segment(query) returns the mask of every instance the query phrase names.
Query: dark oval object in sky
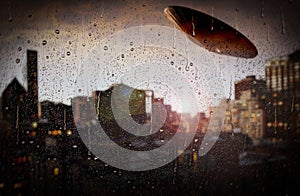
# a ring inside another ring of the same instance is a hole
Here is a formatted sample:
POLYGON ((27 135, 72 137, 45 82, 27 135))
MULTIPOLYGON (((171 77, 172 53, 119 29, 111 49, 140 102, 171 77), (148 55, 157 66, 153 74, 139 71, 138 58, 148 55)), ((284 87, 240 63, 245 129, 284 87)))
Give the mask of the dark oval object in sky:
POLYGON ((182 31, 188 35, 191 40, 200 45, 204 47, 208 50, 216 53, 238 57, 249 58, 254 58, 258 53, 256 48, 252 42, 249 39, 232 27, 221 21, 213 17, 199 11, 184 7, 178 6, 170 6, 165 8, 164 12, 167 18, 173 23, 182 31))

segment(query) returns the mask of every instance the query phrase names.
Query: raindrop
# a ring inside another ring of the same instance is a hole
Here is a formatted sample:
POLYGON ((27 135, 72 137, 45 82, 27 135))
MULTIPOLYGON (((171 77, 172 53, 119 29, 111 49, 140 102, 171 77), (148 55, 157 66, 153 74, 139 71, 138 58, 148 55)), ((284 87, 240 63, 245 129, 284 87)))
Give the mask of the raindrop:
POLYGON ((82 43, 82 46, 85 47, 87 45, 84 43, 82 43))
POLYGON ((195 34, 195 25, 192 21, 192 35, 194 38, 195 34))
POLYGON ((72 43, 70 40, 69 42, 70 46, 72 43))
POLYGON ((22 49, 22 47, 18 47, 18 51, 21 51, 22 49))
POLYGON ((174 65, 174 63, 175 62, 171 61, 171 65, 174 65))
POLYGON ((283 12, 281 7, 280 11, 281 17, 282 33, 283 34, 285 34, 285 24, 283 12))
POLYGON ((49 59, 49 56, 47 54, 46 59, 49 59))
POLYGON ((124 58, 124 54, 121 54, 121 57, 124 58))
POLYGON ((131 48, 130 51, 134 51, 134 48, 131 48))
POLYGON ((11 17, 10 15, 8 21, 10 22, 14 21, 13 20, 12 14, 11 17))
POLYGON ((28 45, 30 43, 32 42, 29 40, 27 40, 28 45))
POLYGON ((101 6, 102 10, 101 8, 101 13, 100 18, 103 18, 104 10, 104 0, 102 0, 101 2, 101 6))
POLYGON ((189 65, 187 64, 185 68, 186 71, 189 71, 189 65))
POLYGON ((57 28, 55 31, 56 34, 59 34, 60 32, 57 28))
POLYGON ((44 39, 42 42, 42 45, 46 45, 47 43, 46 39, 45 41, 44 39))
POLYGON ((133 44, 133 42, 130 42, 130 46, 134 45, 133 44))
POLYGON ((64 58, 65 58, 65 54, 62 54, 61 57, 64 58))
POLYGON ((264 0, 261 0, 261 16, 263 19, 264 15, 264 0))
POLYGON ((89 33, 88 35, 91 36, 93 34, 89 33))
POLYGON ((16 63, 19 63, 20 61, 20 59, 18 57, 16 60, 16 63))
MULTIPOLYGON (((173 48, 176 49, 176 31, 175 24, 173 30, 174 28, 173 32, 174 30, 173 43, 173 48)), ((172 55, 174 55, 173 53, 172 55)))
POLYGON ((179 72, 181 69, 181 67, 178 67, 179 72))
POLYGON ((193 63, 191 61, 190 66, 193 66, 193 63))
POLYGON ((69 52, 71 51, 67 51, 66 55, 67 53, 67 56, 70 56, 71 53, 69 52))
POLYGON ((104 50, 108 50, 108 46, 105 45, 104 48, 104 50))

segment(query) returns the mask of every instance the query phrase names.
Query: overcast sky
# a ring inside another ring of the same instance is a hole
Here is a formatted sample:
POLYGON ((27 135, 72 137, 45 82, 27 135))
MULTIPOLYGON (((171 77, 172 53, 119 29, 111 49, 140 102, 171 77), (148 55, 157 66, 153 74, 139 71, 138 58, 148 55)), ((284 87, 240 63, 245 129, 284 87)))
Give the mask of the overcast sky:
MULTIPOLYGON (((288 54, 300 47, 300 2, 295 0, 272 1, 268 0, 248 0, 244 1, 232 0, 218 0, 210 1, 206 0, 184 1, 172 0, 160 1, 156 0, 146 1, 117 0, 111 1, 73 1, 69 0, 25 1, 1 0, 0 7, 0 67, 0 94, 15 76, 26 88, 26 49, 38 50, 39 72, 39 101, 48 100, 59 102, 70 103, 70 98, 74 97, 74 82, 78 76, 78 71, 84 70, 83 61, 92 49, 101 45, 103 39, 129 28, 142 25, 159 25, 174 28, 163 14, 164 8, 169 5, 180 5, 190 7, 210 14, 236 28, 253 42, 258 50, 258 56, 252 59, 245 59, 229 57, 208 53, 201 48, 199 53, 182 54, 197 59, 195 65, 204 76, 205 72, 200 66, 211 63, 220 68, 222 74, 221 79, 224 86, 225 94, 228 95, 233 81, 239 80, 248 75, 255 75, 259 77, 264 77, 264 67, 267 60, 274 57, 288 54)), ((172 42, 173 38, 161 41, 167 43, 172 42)))

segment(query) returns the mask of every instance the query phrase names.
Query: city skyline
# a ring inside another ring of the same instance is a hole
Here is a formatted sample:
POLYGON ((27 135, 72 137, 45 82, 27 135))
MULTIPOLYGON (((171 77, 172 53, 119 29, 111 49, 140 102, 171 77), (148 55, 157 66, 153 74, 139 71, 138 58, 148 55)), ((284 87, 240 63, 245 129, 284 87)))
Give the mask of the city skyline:
MULTIPOLYGON (((265 69, 267 76, 267 80, 258 79, 254 76, 248 76, 244 79, 238 81, 234 81, 235 87, 235 95, 233 99, 226 99, 227 104, 224 119, 224 126, 219 128, 223 131, 228 132, 242 132, 247 135, 254 131, 253 139, 260 139, 271 136, 273 137, 277 135, 279 130, 281 135, 287 133, 294 135, 289 131, 294 130, 297 134, 299 131, 299 126, 289 120, 285 120, 280 108, 287 105, 288 107, 286 113, 290 113, 290 117, 297 119, 297 113, 299 110, 299 89, 299 54, 300 50, 296 50, 295 52, 283 57, 277 57, 267 63, 265 69), (247 124, 251 117, 251 128, 247 124), (239 123, 239 118, 244 119, 242 124, 239 123), (280 127, 284 127, 284 131, 280 130, 280 127), (247 114, 242 114, 248 110, 247 114), (256 125, 252 123, 260 122, 256 125), (273 107, 272 103, 276 104, 273 107), (290 105, 291 100, 293 104, 290 105)), ((205 111, 200 111, 193 116, 191 113, 181 113, 173 110, 172 105, 164 104, 164 97, 156 97, 154 90, 140 90, 121 83, 112 85, 107 89, 103 91, 93 91, 91 96, 77 96, 72 98, 73 103, 72 108, 60 102, 52 102, 48 100, 42 102, 38 100, 38 64, 37 51, 27 50, 27 58, 28 88, 27 92, 15 77, 3 93, 3 101, 8 106, 2 106, 2 110, 6 116, 16 116, 12 113, 14 109, 18 116, 11 121, 18 122, 13 127, 21 126, 18 121, 37 123, 46 120, 44 112, 48 115, 49 110, 42 107, 49 104, 65 107, 70 109, 68 116, 74 116, 68 124, 77 123, 81 120, 81 114, 77 100, 89 107, 87 103, 88 99, 94 100, 97 107, 105 109, 101 111, 108 114, 112 112, 110 108, 111 104, 117 100, 116 105, 118 113, 112 114, 112 118, 119 116, 119 113, 127 112, 125 104, 128 102, 128 112, 133 111, 137 114, 142 115, 139 119, 144 119, 142 124, 146 122, 146 116, 151 118, 153 103, 157 102, 162 103, 166 111, 182 116, 184 121, 188 123, 193 123, 193 118, 205 118, 205 111), (29 115, 26 117, 18 113, 27 109, 31 107, 29 115), (10 97, 16 92, 15 101, 11 102, 10 97), (113 93, 115 98, 111 97, 111 93, 115 87, 117 94, 113 93), (107 102, 107 98, 112 100, 107 102), (15 102, 17 106, 12 106, 15 102)), ((101 114, 100 110, 94 114, 90 114, 83 119, 93 119, 95 115, 101 114)), ((210 117, 210 112, 221 106, 210 106, 209 110, 208 120, 210 117)), ((134 116, 134 112, 129 114, 134 116)))
MULTIPOLYGON (((217 171, 217 175, 226 176, 221 182, 235 178, 251 178, 251 176, 239 173, 252 171, 266 172, 274 170, 265 170, 265 166, 273 168, 292 179, 285 171, 279 171, 283 164, 298 166, 296 156, 298 151, 299 139, 299 126, 295 120, 287 120, 280 112, 276 118, 276 110, 280 111, 281 105, 291 111, 288 116, 299 119, 299 96, 297 92, 299 83, 299 50, 288 56, 270 61, 266 68, 277 71, 267 71, 269 81, 267 85, 253 76, 249 76, 242 80, 234 83, 238 100, 226 100, 227 106, 224 126, 220 127, 221 132, 211 150, 203 155, 197 154, 203 150, 203 146, 209 145, 205 139, 208 134, 210 140, 214 139, 209 129, 211 119, 203 113, 198 116, 199 120, 193 125, 197 128, 195 132, 190 132, 194 119, 189 116, 179 114, 171 110, 171 105, 165 105, 168 112, 163 127, 155 134, 144 137, 139 137, 131 135, 119 125, 117 119, 112 118, 110 102, 120 102, 130 91, 131 87, 121 85, 113 86, 120 88, 116 92, 119 97, 112 98, 112 89, 94 92, 95 97, 103 101, 98 103, 99 113, 92 114, 86 106, 96 105, 85 97, 74 97, 74 108, 63 104, 43 100, 40 117, 37 110, 30 110, 37 107, 38 103, 33 97, 37 92, 38 84, 36 79, 37 73, 37 51, 27 51, 27 59, 28 75, 33 76, 28 78, 30 86, 28 91, 15 79, 10 83, 1 100, 2 104, 1 119, 3 135, 1 144, 2 156, 5 160, 4 165, 4 176, 0 178, 0 192, 39 193, 46 191, 51 194, 56 191, 73 193, 74 185, 80 185, 81 181, 65 181, 64 178, 72 178, 77 175, 87 177, 91 172, 88 168, 92 167, 92 171, 108 172, 112 169, 112 173, 100 177, 94 172, 92 179, 113 179, 113 173, 119 173, 118 179, 126 178, 122 185, 127 186, 128 175, 133 175, 130 171, 147 172, 148 165, 154 169, 150 173, 165 171, 167 175, 173 176, 173 185, 180 186, 181 183, 174 183, 180 178, 177 174, 190 172, 194 175, 200 175, 204 179, 212 177, 206 172, 217 171), (176 148, 165 151, 159 155, 160 164, 154 157, 143 156, 149 151, 155 150, 164 146, 176 136, 183 146, 178 148, 177 143, 171 143, 176 148), (90 130, 97 129, 94 119, 98 119, 106 134, 114 143, 107 143, 100 138, 100 143, 95 132, 90 130), (108 159, 103 158, 90 148, 92 146, 105 153, 108 159), (273 93, 286 92, 281 90, 287 90, 290 97, 278 96, 273 93), (112 146, 116 144, 123 147, 121 153, 112 146), (137 153, 135 157, 127 156, 126 151, 137 153), (83 168, 74 172, 69 166, 83 168), (263 129, 268 123, 272 124, 271 129, 263 129), (282 132, 277 132, 282 122, 282 132), (281 83, 276 82, 279 78, 283 79, 281 83), (57 181, 63 186, 55 186, 57 181), (146 164, 146 170, 140 167, 146 164), (267 119, 263 117, 267 111, 267 119), (281 153, 281 148, 287 149, 281 153), (191 140, 186 143, 188 136, 191 140), (278 127, 274 132, 273 127, 278 127), (292 99, 294 104, 289 103, 292 99), (184 122, 181 127, 180 121, 184 122)), ((144 104, 146 92, 136 89, 133 100, 129 101, 130 105, 134 111, 131 116, 134 120, 144 123, 147 119, 146 108, 144 104)), ((273 178, 267 182, 272 184, 268 191, 272 192, 278 180, 273 178)), ((214 122, 220 122, 214 125, 218 127, 223 117, 214 122)), ((89 183, 79 187, 88 187, 94 185, 89 183)), ((289 184, 283 186, 293 188, 294 184, 289 184)), ((213 108, 213 112, 219 113, 217 108, 213 108)), ((162 178, 163 185, 169 183, 162 178)), ((252 187, 251 183, 247 183, 247 187, 252 187)), ((113 180, 113 187, 118 187, 113 180)), ((89 189, 90 193, 98 191, 89 189)), ((163 102, 162 98, 157 100, 159 102, 163 102)), ((137 176, 142 173, 135 173, 137 176)))

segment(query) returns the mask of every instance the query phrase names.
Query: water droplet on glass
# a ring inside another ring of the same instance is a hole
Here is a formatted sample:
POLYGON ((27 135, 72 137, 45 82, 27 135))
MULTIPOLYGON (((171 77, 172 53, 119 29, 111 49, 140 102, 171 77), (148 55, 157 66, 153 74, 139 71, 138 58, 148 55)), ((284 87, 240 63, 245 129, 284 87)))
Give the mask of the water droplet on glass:
POLYGON ((21 51, 22 49, 22 47, 18 47, 18 51, 21 51))
POLYGON ((104 50, 108 50, 108 46, 105 45, 104 48, 104 50))
POLYGON ((66 54, 69 56, 70 56, 71 52, 70 54, 70 50, 69 52, 68 50, 66 54))
POLYGON ((121 57, 124 58, 124 54, 121 54, 121 57))
POLYGON ((56 34, 59 34, 60 32, 57 28, 55 31, 56 34))
POLYGON ((65 58, 65 54, 62 54, 61 57, 64 58, 65 58))
POLYGON ((189 71, 189 67, 188 63, 185 67, 185 70, 188 71, 189 71))
POLYGON ((190 66, 193 66, 193 63, 191 61, 190 66))
POLYGON ((91 36, 93 34, 89 33, 88 35, 91 36))
POLYGON ((282 33, 284 36, 285 33, 285 24, 283 12, 281 7, 280 11, 281 17, 282 33))
POLYGON ((8 20, 10 22, 14 21, 13 20, 13 17, 11 15, 8 20))
POLYGON ((264 15, 264 0, 261 0, 261 16, 263 19, 264 15))
POLYGON ((192 35, 194 38, 195 34, 195 25, 196 24, 192 23, 192 35))
POLYGON ((46 45, 47 43, 46 39, 45 41, 44 39, 42 42, 42 45, 46 45))
POLYGON ((131 48, 130 51, 134 51, 134 48, 131 48))
POLYGON ((16 60, 16 63, 19 63, 20 61, 20 59, 18 57, 16 60))
POLYGON ((175 62, 171 61, 171 65, 174 65, 174 63, 175 62))
POLYGON ((173 29, 174 29, 173 43, 173 48, 176 49, 176 30, 175 25, 173 29))
POLYGON ((133 44, 133 42, 130 42, 130 46, 134 45, 133 44))
POLYGON ((101 11, 100 18, 103 18, 104 12, 104 0, 102 0, 101 3, 101 11))
POLYGON ((82 43, 82 46, 85 47, 87 45, 84 43, 82 43))

